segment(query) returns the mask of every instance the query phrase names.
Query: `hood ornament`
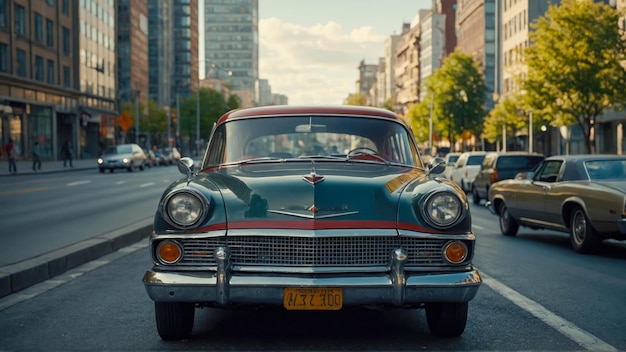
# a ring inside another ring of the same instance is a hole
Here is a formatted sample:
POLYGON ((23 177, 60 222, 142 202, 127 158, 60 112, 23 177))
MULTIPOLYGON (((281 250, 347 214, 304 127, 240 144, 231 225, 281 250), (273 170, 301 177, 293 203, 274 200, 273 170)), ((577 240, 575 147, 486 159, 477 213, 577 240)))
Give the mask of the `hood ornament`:
POLYGON ((311 171, 309 175, 305 175, 304 174, 303 179, 311 184, 315 184, 320 182, 324 180, 324 177, 316 174, 315 167, 314 162, 311 171))

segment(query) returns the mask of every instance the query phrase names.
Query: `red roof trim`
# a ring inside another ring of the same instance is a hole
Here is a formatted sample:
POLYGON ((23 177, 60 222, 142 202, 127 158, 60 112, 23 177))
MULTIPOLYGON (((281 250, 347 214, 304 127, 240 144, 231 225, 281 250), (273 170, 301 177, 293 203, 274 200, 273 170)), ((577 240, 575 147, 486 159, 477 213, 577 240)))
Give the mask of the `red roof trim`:
POLYGON ((217 123, 220 124, 230 120, 249 117, 272 117, 288 115, 318 114, 327 115, 357 115, 379 117, 395 120, 402 120, 399 116, 391 111, 379 108, 360 106, 343 105, 333 106, 302 106, 280 105, 269 106, 246 108, 231 110, 222 116, 217 123))

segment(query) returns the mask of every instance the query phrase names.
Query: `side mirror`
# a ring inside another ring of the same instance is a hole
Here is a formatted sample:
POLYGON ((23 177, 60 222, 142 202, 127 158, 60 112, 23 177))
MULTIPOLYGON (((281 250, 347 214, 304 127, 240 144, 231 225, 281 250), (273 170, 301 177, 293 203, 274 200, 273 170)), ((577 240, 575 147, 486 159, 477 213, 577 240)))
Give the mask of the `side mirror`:
POLYGON ((182 157, 184 158, 179 159, 177 164, 179 172, 185 175, 187 175, 189 181, 196 169, 195 164, 192 158, 188 157, 182 157))
POLYGON ((434 157, 428 161, 427 165, 429 172, 429 174, 438 174, 444 172, 444 171, 446 167, 446 163, 444 159, 439 157, 434 157))

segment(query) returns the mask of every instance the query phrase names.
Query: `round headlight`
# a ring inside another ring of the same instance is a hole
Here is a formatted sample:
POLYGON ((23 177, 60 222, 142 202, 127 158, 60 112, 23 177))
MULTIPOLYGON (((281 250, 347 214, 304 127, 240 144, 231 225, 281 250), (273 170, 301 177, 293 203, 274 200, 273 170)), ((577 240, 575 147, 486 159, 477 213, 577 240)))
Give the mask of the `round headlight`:
POLYGON ((204 201, 204 198, 194 193, 186 191, 182 191, 173 194, 167 199, 164 205, 164 210, 168 219, 175 225, 181 227, 189 227, 195 225, 207 212, 208 202, 204 201))
POLYGON ((461 201, 458 196, 448 192, 440 192, 432 194, 426 201, 426 205, 422 208, 426 220, 432 225, 439 228, 447 228, 453 226, 458 221, 462 214, 463 210, 463 206, 461 201))

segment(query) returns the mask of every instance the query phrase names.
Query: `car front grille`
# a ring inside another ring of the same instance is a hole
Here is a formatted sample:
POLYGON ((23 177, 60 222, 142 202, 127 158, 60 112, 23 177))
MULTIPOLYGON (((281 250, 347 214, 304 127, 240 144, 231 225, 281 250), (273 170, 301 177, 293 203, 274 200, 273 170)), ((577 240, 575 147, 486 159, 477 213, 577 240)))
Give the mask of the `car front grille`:
POLYGON ((220 246, 228 246, 231 253, 231 261, 234 266, 276 266, 299 267, 343 267, 386 266, 390 265, 392 252, 396 249, 401 248, 409 255, 405 266, 437 266, 446 264, 442 257, 442 248, 447 241, 443 240, 377 236, 369 237, 288 237, 254 236, 230 237, 225 238, 193 239, 177 240, 182 244, 184 251, 184 259, 177 265, 215 265, 214 250, 220 246))

